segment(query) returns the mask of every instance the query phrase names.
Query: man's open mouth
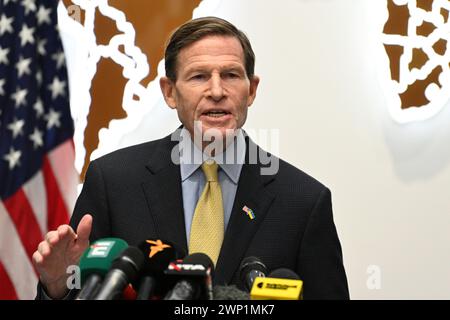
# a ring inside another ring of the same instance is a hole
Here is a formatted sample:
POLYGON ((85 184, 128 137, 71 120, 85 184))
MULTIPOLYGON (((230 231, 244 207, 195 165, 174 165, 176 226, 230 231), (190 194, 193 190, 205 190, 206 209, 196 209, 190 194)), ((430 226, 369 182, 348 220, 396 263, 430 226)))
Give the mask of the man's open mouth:
POLYGON ((225 111, 219 110, 215 111, 209 111, 202 114, 203 115, 207 116, 212 117, 218 118, 224 116, 228 114, 230 114, 230 113, 225 111))

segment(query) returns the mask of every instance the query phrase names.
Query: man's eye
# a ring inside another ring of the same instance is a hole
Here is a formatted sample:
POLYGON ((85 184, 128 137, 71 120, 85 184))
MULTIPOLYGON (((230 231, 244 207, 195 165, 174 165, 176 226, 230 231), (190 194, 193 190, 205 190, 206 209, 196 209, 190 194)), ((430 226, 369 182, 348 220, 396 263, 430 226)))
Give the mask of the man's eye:
POLYGON ((238 73, 232 72, 227 72, 229 73, 225 73, 225 77, 231 79, 235 79, 240 77, 238 73))
POLYGON ((203 74, 198 74, 194 75, 190 78, 193 80, 202 80, 206 79, 206 76, 203 74))

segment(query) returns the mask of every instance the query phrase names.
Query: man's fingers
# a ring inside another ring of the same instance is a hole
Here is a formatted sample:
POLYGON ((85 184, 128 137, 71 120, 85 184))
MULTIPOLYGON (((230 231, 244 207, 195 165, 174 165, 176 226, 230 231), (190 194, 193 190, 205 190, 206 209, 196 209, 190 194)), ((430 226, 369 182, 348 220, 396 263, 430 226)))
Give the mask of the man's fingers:
POLYGON ((50 246, 49 245, 46 241, 42 241, 38 246, 38 250, 37 250, 43 258, 46 258, 51 252, 50 246))
POLYGON ((68 225, 62 225, 57 228, 58 238, 58 248, 61 244, 61 247, 65 248, 68 242, 73 241, 76 239, 76 235, 72 228, 68 225))
POLYGON ((39 252, 40 251, 36 251, 33 253, 32 260, 33 261, 35 266, 37 267, 41 265, 43 261, 43 257, 42 256, 39 252))
POLYGON ((93 217, 89 214, 87 214, 83 216, 83 217, 80 221, 77 228, 77 241, 84 242, 89 241, 89 239, 92 227, 92 223, 93 217))
POLYGON ((65 224, 64 225, 60 225, 57 229, 57 231, 58 233, 61 238, 65 238, 67 236, 71 236, 75 237, 75 233, 71 227, 69 225, 65 224))
POLYGON ((58 231, 54 230, 56 231, 51 231, 46 234, 45 237, 45 242, 46 240, 48 244, 49 242, 50 247, 52 247, 57 244, 59 240, 59 236, 58 231))

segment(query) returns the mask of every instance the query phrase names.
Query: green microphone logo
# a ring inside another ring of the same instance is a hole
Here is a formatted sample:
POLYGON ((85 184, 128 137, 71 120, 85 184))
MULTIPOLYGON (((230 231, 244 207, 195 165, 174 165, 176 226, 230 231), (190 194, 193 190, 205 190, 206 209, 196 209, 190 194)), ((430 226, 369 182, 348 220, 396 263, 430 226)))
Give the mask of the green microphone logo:
POLYGON ((116 242, 112 241, 98 241, 93 244, 90 247, 89 251, 87 255, 87 258, 104 258, 108 256, 110 251, 116 242))

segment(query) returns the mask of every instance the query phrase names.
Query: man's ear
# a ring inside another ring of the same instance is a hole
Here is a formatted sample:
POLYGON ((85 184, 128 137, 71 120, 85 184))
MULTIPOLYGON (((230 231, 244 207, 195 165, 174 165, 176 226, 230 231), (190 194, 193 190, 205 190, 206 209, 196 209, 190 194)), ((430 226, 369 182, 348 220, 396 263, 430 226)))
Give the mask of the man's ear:
POLYGON ((176 101, 174 95, 175 85, 169 78, 165 77, 161 77, 160 80, 160 87, 165 100, 168 106, 173 109, 176 109, 176 101))
POLYGON ((250 107, 254 101, 256 97, 256 94, 260 79, 258 76, 254 75, 250 80, 249 95, 249 97, 247 101, 247 106, 250 107))

